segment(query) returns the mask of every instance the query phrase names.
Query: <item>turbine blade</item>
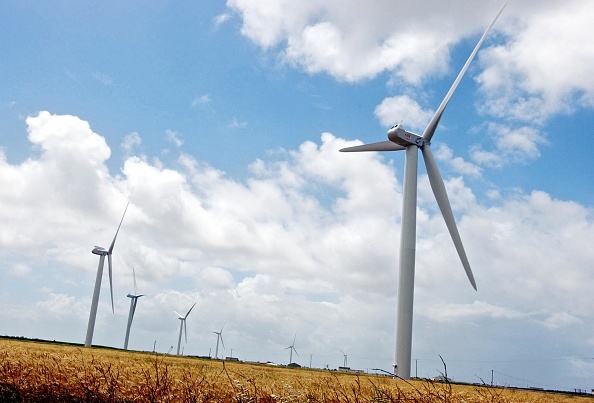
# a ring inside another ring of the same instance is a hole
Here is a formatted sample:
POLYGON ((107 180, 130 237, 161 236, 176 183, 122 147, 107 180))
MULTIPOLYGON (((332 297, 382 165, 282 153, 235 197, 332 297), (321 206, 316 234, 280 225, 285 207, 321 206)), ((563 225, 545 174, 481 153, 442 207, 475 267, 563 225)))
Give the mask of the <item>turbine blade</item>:
POLYGON ((225 349, 224 342, 222 336, 222 334, 220 334, 221 342, 223 349, 225 349))
POLYGON ((187 318, 190 313, 196 304, 197 303, 194 303, 185 316, 184 319, 187 318))
POLYGON ((444 183, 436 163, 429 145, 425 145, 421 150, 423 155, 430 183, 432 189, 445 222, 467 275, 470 282, 474 289, 477 290, 477 288, 473 274, 470 267, 456 224, 447 194, 444 183))
POLYGON ((430 141, 432 138, 445 109, 450 99, 473 59, 493 26, 507 4, 507 0, 499 12, 483 34, 479 41, 460 72, 443 100, 427 126, 422 136, 426 141, 430 141))
POLYGON ((184 331, 185 341, 187 345, 187 330, 186 321, 184 320, 183 319, 184 331))
POLYGON ((129 202, 126 207, 123 215, 120 222, 115 235, 108 251, 110 255, 112 253, 115 243, 116 239, 120 229, 122 223, 128 207, 129 206, 129 202))
POLYGON ((299 355, 295 348, 293 346, 293 350, 298 357, 299 355))
POLYGON ((185 318, 176 311, 173 312, 178 316, 179 319, 183 319, 185 318))
POLYGON ((115 313, 114 310, 113 291, 112 282, 112 258, 111 254, 108 254, 108 270, 110 286, 111 301, 112 307, 112 313, 115 313))
POLYGON ((134 316, 135 311, 137 302, 136 298, 133 303, 132 308, 130 315, 130 320, 131 322, 134 316))
POLYGON ((391 141, 387 140, 386 141, 378 142, 343 148, 338 151, 343 152, 354 152, 377 151, 396 151, 403 150, 406 148, 391 141))
POLYGON ((134 294, 137 295, 138 295, 137 289, 137 285, 135 275, 135 270, 133 265, 133 274, 134 290, 134 294))

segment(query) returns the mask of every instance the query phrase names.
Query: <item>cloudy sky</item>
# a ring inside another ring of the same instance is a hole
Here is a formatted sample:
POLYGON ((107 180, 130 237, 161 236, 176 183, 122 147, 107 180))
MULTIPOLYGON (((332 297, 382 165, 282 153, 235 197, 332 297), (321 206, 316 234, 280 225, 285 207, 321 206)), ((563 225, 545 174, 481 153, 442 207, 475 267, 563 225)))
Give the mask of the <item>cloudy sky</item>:
MULTIPOLYGON (((294 361, 306 366, 337 368, 347 354, 349 367, 393 369, 396 289, 404 155, 400 153, 339 154, 342 147, 383 140, 388 127, 396 123, 421 133, 481 34, 500 8, 501 1, 338 2, 334 1, 232 0, 213 2, 2 2, 0 44, 0 334, 83 343, 98 260, 91 252, 94 245, 109 247, 126 204, 130 203, 114 249, 114 315, 111 311, 108 280, 105 275, 93 343, 122 348, 135 267, 140 298, 130 338, 131 349, 166 352, 176 346, 179 324, 173 311, 186 312, 194 302, 184 354, 214 356, 217 332, 224 325, 225 356, 288 364, 290 343, 296 337, 294 361)), ((594 5, 590 0, 511 0, 448 106, 432 142, 478 285, 477 293, 469 284, 432 195, 422 162, 419 171, 413 374, 436 377, 443 369, 439 356, 446 360, 449 377, 462 381, 505 384, 565 389, 594 387, 594 247, 593 146, 588 143, 594 122, 593 31, 594 5)))

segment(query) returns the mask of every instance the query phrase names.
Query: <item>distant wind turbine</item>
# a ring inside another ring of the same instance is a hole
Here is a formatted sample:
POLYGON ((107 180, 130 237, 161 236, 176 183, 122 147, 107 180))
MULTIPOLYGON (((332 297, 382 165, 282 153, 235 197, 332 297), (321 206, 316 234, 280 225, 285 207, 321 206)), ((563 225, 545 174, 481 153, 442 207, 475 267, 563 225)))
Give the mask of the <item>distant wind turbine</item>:
POLYGON ((394 151, 405 150, 405 164, 400 246, 399 276, 397 298, 396 361, 394 372, 399 378, 410 379, 411 357, 415 258, 418 149, 421 149, 431 187, 436 198, 437 202, 464 268, 472 286, 476 290, 476 285, 455 221, 443 181, 430 148, 430 142, 447 105, 451 97, 475 55, 506 5, 507 1, 482 36, 421 136, 405 130, 399 123, 388 130, 387 135, 390 140, 346 148, 339 150, 345 152, 374 151, 394 151))
POLYGON ((95 246, 92 253, 100 256, 96 279, 93 296, 85 342, 85 347, 90 347, 92 343, 98 305, 104 265, 105 256, 108 256, 108 270, 110 286, 112 313, 114 310, 112 280, 112 254, 117 236, 127 210, 129 202, 126 207, 112 242, 107 252, 103 247, 95 246))
POLYGON ((225 349, 224 344, 224 342, 222 336, 222 332, 225 325, 224 323, 220 331, 219 332, 213 331, 213 333, 217 334, 217 342, 215 352, 215 359, 218 359, 218 355, 219 341, 219 339, 221 343, 224 350, 225 349))
POLYGON ((292 360, 292 355, 294 351, 297 356, 299 356, 299 355, 296 350, 294 346, 295 346, 296 334, 294 337, 293 343, 289 346, 284 349, 290 349, 290 358, 289 363, 290 365, 293 361, 292 360))
POLYGON ((344 359, 343 367, 347 368, 347 358, 348 356, 344 351, 340 350, 343 355, 344 359))
POLYGON ((177 350, 177 355, 180 355, 180 347, 181 343, 182 331, 183 331, 185 337, 185 341, 187 344, 187 335, 186 320, 191 311, 194 307, 196 304, 195 302, 190 309, 188 311, 185 316, 180 315, 180 314, 175 311, 174 312, 179 317, 177 318, 181 321, 180 326, 178 341, 177 350))
POLYGON ((134 293, 135 294, 128 294, 127 297, 132 299, 131 301, 129 313, 125 338, 124 349, 127 351, 129 338, 130 330, 138 299, 144 295, 138 294, 134 266, 133 268, 134 293))

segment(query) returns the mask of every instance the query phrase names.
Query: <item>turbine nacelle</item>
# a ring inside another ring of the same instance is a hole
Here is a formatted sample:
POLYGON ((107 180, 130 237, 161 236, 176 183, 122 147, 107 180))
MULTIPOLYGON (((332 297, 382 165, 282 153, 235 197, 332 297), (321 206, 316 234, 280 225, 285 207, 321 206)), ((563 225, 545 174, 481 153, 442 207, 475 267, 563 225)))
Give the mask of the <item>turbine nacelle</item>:
POLYGON ((109 252, 102 247, 96 245, 92 251, 93 255, 94 254, 102 256, 105 256, 109 254, 109 252))
POLYGON ((402 125, 396 125, 391 128, 387 131, 387 136, 390 141, 399 145, 405 147, 412 145, 416 145, 421 147, 428 143, 420 136, 414 133, 406 131, 402 125))

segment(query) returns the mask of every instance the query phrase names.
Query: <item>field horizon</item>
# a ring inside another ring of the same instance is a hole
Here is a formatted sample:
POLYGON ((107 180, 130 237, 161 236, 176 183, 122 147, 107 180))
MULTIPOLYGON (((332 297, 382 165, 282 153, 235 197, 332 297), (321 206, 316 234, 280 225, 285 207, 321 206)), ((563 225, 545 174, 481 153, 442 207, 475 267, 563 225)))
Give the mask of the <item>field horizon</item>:
POLYGON ((125 350, 103 346, 86 348, 79 344, 9 337, 0 337, 0 400, 4 402, 38 402, 45 401, 76 402, 208 402, 428 402, 593 402, 594 396, 575 393, 533 390, 442 382, 425 379, 402 380, 383 375, 358 373, 302 367, 298 368, 245 362, 125 350))

